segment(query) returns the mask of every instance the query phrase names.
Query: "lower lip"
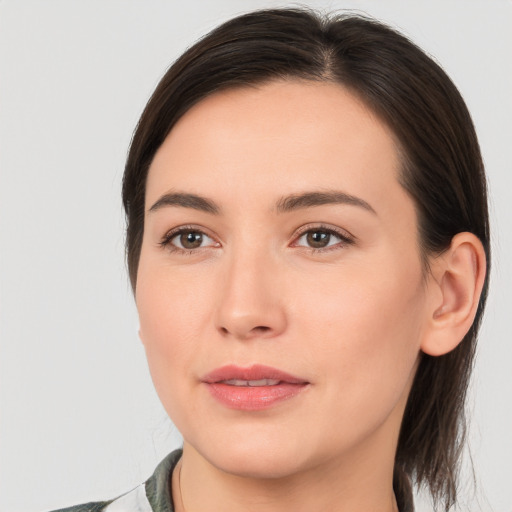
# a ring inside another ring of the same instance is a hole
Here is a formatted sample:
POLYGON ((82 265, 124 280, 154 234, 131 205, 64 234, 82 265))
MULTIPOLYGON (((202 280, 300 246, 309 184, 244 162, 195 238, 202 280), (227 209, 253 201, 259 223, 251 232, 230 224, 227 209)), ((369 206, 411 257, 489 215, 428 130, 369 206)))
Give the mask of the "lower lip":
POLYGON ((272 386, 235 386, 222 383, 207 383, 208 388, 213 397, 228 408, 249 411, 255 411, 269 408, 283 401, 288 400, 298 395, 307 387, 306 383, 297 384, 283 383, 272 386))

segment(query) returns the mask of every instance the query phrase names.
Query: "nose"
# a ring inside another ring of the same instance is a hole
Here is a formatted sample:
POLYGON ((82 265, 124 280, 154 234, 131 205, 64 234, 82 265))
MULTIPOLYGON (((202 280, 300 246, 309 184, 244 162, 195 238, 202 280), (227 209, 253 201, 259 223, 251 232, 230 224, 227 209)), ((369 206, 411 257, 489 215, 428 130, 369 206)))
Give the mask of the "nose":
POLYGON ((257 338, 275 338, 285 331, 287 324, 287 318, 282 283, 282 273, 278 263, 272 256, 261 251, 249 255, 246 251, 232 254, 226 263, 216 313, 217 328, 223 337, 230 337, 240 340, 247 340, 257 338))

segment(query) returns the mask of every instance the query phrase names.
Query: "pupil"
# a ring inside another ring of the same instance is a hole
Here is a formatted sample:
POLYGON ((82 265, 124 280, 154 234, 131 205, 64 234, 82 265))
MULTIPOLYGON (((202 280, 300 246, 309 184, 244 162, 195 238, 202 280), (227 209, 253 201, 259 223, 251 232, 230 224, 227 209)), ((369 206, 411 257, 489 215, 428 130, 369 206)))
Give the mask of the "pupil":
POLYGON ((316 231, 308 233, 307 238, 308 244, 312 247, 316 248, 320 248, 324 247, 328 244, 330 237, 330 233, 322 231, 316 231))
POLYGON ((202 242, 202 234, 195 232, 189 232, 181 235, 180 240, 183 247, 187 249, 191 249, 196 248, 200 246, 202 242))

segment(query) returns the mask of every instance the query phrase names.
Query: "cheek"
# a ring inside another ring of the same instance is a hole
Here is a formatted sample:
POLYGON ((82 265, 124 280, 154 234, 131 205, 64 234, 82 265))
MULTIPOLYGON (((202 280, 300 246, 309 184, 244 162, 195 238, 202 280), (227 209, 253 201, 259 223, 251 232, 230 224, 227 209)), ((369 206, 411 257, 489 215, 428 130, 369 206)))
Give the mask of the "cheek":
POLYGON ((204 339, 204 330, 210 318, 206 303, 210 294, 208 290, 209 282, 197 276, 193 279, 171 270, 167 267, 141 258, 136 294, 136 300, 139 316, 141 341, 144 345, 150 371, 156 390, 169 414, 173 408, 174 397, 180 395, 179 391, 183 386, 199 352, 198 340, 204 339))
POLYGON ((208 306, 208 298, 214 285, 214 278, 208 276, 208 269, 203 269, 202 273, 195 267, 190 267, 187 271, 177 270, 163 260, 160 255, 153 256, 143 252, 140 259, 136 295, 136 301, 141 328, 141 337, 146 346, 164 351, 173 350, 180 353, 190 345, 206 322, 206 310, 208 306))
MULTIPOLYGON (((353 408, 369 406, 369 402, 384 406, 393 405, 399 400, 409 380, 419 353, 421 339, 424 298, 420 267, 411 267, 409 261, 409 267, 385 265, 386 271, 380 266, 351 266, 350 272, 340 271, 338 275, 312 280, 306 294, 303 289, 296 295, 304 297, 294 315, 298 320, 297 330, 307 339, 314 341, 310 359, 319 365, 311 370, 318 372, 318 378, 329 387, 333 396, 341 392, 344 400, 350 400, 353 408)), ((302 278, 302 285, 309 284, 302 278)))

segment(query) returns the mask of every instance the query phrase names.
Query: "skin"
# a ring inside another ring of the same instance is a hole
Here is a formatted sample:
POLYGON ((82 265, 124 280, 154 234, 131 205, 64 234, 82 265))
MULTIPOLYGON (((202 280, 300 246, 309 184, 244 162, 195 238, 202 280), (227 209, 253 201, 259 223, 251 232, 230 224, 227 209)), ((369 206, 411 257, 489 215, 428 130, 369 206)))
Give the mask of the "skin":
POLYGON ((414 203, 398 182, 399 162, 393 134, 355 96, 337 84, 296 81, 280 81, 259 86, 215 93, 193 107, 178 122, 154 157, 147 180, 145 228, 137 281, 136 300, 140 318, 140 332, 154 384, 165 409, 184 437, 184 455, 171 483, 177 510, 198 511, 397 511, 392 489, 393 462, 401 419, 423 344, 434 343, 432 310, 443 307, 442 280, 422 272, 414 203), (301 394, 262 411, 231 410, 213 399, 200 379, 207 373, 228 363, 246 367, 256 363, 273 366, 310 382, 301 394), (371 209, 356 204, 332 203, 281 212, 275 208, 281 198, 313 191, 340 191, 365 201, 371 209), (219 208, 217 215, 178 204, 150 209, 163 195, 180 191, 212 200, 219 208), (179 235, 162 244, 168 232, 183 225, 203 234, 199 248, 181 249, 179 235), (310 248, 311 237, 327 230, 339 231, 350 243, 332 233, 325 248, 310 248))

